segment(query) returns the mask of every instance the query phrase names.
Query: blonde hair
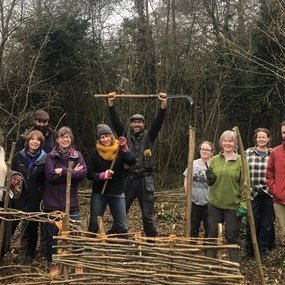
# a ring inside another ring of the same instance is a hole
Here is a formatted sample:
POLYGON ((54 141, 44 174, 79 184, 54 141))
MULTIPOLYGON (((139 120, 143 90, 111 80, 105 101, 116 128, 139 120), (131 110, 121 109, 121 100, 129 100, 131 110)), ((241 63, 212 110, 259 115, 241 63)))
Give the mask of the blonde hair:
POLYGON ((220 137, 219 141, 219 145, 221 149, 222 147, 222 141, 226 138, 224 137, 228 137, 233 140, 236 146, 237 146, 237 140, 236 133, 234 131, 230 130, 225 130, 227 131, 224 131, 220 137))

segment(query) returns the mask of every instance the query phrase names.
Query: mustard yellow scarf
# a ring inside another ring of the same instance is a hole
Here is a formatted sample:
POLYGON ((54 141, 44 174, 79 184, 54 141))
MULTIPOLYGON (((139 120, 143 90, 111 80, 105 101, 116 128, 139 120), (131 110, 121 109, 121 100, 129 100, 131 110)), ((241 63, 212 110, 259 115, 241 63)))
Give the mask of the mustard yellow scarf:
POLYGON ((112 161, 115 157, 116 152, 119 146, 118 142, 115 138, 113 144, 107 147, 99 143, 99 141, 96 142, 96 147, 100 156, 104 159, 108 161, 112 161))

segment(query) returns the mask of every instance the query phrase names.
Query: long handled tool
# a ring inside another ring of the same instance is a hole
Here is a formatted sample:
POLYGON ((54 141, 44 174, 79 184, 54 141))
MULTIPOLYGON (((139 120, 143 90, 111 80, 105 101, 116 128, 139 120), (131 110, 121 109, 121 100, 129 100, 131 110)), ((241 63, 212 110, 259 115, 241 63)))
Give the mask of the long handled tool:
MULTIPOLYGON (((12 145, 8 162, 7 163, 7 170, 6 185, 6 189, 4 205, 4 212, 6 212, 9 205, 10 197, 9 195, 11 182, 10 180, 11 174, 11 165, 13 157, 15 150, 16 142, 13 142, 12 145)), ((4 220, 2 220, 0 228, 0 253, 1 255, 4 240, 4 236, 5 230, 6 221, 4 220)))
MULTIPOLYGON (((111 163, 109 170, 113 170, 115 164, 120 148, 120 146, 118 146, 117 151, 116 149, 115 155, 111 163)), ((104 184, 102 189, 101 192, 102 196, 105 192, 108 181, 108 179, 104 181, 104 184)))
POLYGON ((254 218, 251 204, 250 195, 250 175, 246 160, 243 144, 239 130, 237 126, 233 128, 237 136, 239 151, 241 156, 242 162, 242 167, 245 179, 244 186, 244 188, 246 192, 246 202, 248 214, 248 218, 249 222, 252 241, 254 252, 258 274, 260 279, 260 283, 261 285, 265 285, 265 282, 263 270, 260 258, 256 233, 255 226, 254 218))
MULTIPOLYGON (((126 98, 130 99, 135 98, 142 98, 146 99, 151 98, 157 98, 158 96, 158 94, 116 94, 115 97, 120 98, 126 98)), ((166 97, 169 99, 187 99, 192 106, 193 104, 193 100, 191 96, 187 94, 171 94, 166 97)), ((107 98, 109 97, 108 94, 96 94, 95 93, 94 98, 107 98)))

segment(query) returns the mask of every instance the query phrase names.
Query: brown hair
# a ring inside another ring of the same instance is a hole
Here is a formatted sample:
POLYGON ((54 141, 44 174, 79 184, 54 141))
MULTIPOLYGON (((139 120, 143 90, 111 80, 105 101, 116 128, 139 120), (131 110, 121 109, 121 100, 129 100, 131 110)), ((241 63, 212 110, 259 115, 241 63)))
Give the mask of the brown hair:
MULTIPOLYGON (((266 128, 257 128, 256 130, 255 128, 254 135, 255 142, 256 144, 256 140, 258 132, 264 132, 270 140, 271 135, 269 130, 266 128)), ((269 146, 269 141, 268 144, 269 146)))
POLYGON ((25 148, 29 149, 29 141, 34 137, 39 140, 41 144, 40 143, 40 147, 41 149, 45 140, 43 135, 42 132, 41 132, 37 130, 32 130, 34 131, 29 132, 26 137, 25 144, 25 148))
POLYGON ((214 144, 212 142, 208 141, 204 140, 206 141, 202 141, 199 145, 198 147, 200 151, 202 144, 208 144, 212 149, 213 152, 214 150, 214 144))
POLYGON ((57 135, 56 136, 57 138, 65 136, 67 133, 71 138, 72 143, 74 138, 71 128, 64 126, 62 127, 57 131, 57 135))

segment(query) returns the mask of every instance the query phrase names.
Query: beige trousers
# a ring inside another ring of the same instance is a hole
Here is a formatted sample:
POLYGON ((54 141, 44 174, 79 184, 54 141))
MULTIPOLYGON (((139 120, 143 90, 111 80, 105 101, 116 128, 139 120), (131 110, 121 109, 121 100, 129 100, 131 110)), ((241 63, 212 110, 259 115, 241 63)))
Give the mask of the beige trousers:
POLYGON ((285 205, 276 203, 274 203, 274 209, 278 224, 279 224, 281 235, 282 243, 285 243, 285 205))

